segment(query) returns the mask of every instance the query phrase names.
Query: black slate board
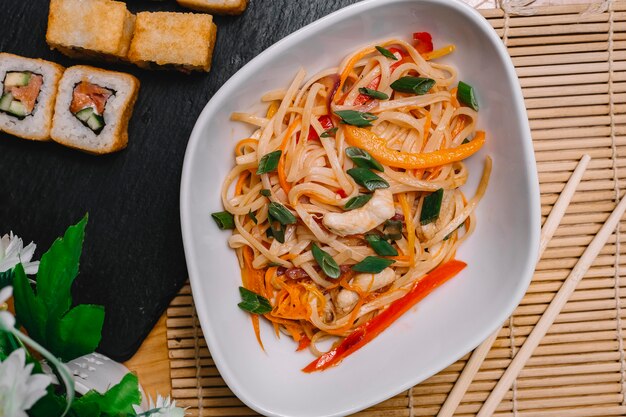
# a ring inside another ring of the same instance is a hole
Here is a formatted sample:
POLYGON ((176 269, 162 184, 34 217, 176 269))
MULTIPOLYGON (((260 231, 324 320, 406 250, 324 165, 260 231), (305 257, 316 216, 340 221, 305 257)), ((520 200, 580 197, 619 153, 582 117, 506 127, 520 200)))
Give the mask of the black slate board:
MULTIPOLYGON (((171 72, 151 72, 121 64, 91 64, 105 68, 130 72, 141 80, 141 88, 129 130, 129 147, 122 152, 107 156, 91 156, 51 143, 29 142, 0 133, 0 234, 13 230, 27 242, 34 241, 38 244, 37 258, 68 225, 75 223, 88 211, 89 221, 79 275, 73 287, 74 302, 105 305, 106 319, 99 351, 117 360, 125 360, 133 354, 187 278, 179 222, 179 185, 185 148, 196 118, 206 103, 225 81, 247 62, 281 38, 325 15, 355 1, 345 0, 251 0, 248 10, 239 17, 215 17, 218 33, 212 72, 187 75, 171 72)), ((51 60, 66 66, 84 63, 50 50, 45 41, 49 0, 2 0, 0 23, 0 51, 51 60)), ((185 11, 172 0, 161 2, 127 1, 130 11, 185 11)), ((262 92, 264 86, 249 86, 262 92)))

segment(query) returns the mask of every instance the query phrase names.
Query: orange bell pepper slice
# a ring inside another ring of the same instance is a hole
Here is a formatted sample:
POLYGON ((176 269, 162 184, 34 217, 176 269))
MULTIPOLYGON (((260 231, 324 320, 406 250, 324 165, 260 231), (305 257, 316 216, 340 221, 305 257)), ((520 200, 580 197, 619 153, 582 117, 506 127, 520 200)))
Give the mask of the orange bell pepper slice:
POLYGON ((345 358, 371 341, 417 303, 438 287, 456 275, 466 267, 466 263, 456 260, 452 260, 439 266, 419 280, 406 295, 392 303, 387 309, 356 329, 336 347, 318 358, 301 370, 307 373, 324 370, 338 364, 345 358))
POLYGON ((464 160, 478 151, 485 144, 485 131, 477 131, 473 140, 455 148, 443 149, 429 153, 414 153, 398 151, 388 148, 384 139, 380 137, 370 130, 349 125, 343 125, 346 141, 352 146, 358 147, 367 151, 376 159, 383 164, 392 167, 408 169, 423 169, 435 167, 458 161, 464 160))

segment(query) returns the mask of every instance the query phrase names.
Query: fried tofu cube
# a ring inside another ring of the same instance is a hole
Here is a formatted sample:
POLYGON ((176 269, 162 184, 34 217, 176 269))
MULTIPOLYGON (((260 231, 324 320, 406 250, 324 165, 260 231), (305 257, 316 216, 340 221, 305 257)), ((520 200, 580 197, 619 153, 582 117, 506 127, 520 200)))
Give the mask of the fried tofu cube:
POLYGON ((48 21, 46 40, 50 47, 58 50, 68 56, 97 59, 122 59, 126 57, 132 36, 135 17, 127 9, 125 3, 111 0, 51 0, 48 21))
POLYGON ((136 18, 134 35, 129 49, 128 58, 131 62, 141 67, 149 69, 159 68, 164 69, 172 68, 187 71, 193 70, 209 72, 217 30, 211 15, 203 14, 164 12, 139 12, 136 18))
POLYGON ((248 4, 248 0, 177 0, 178 4, 189 9, 217 14, 237 15, 244 12, 248 4))

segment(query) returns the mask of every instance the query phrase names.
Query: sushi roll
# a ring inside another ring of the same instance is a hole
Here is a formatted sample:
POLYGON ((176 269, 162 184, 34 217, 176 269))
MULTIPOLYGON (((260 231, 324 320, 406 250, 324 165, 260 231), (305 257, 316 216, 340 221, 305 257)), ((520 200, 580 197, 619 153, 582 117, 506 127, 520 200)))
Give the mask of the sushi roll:
POLYGON ((57 64, 43 60, 27 58, 7 53, 0 53, 0 81, 1 85, 0 106, 0 130, 15 136, 32 140, 49 140, 53 112, 58 83, 65 69, 57 64))
POLYGON ((52 49, 56 49, 68 56, 81 58, 115 60, 126 58, 133 31, 135 16, 128 11, 125 3, 111 0, 51 0, 50 3, 46 41, 52 49))
POLYGON ((135 29, 128 55, 128 60, 141 67, 149 69, 176 69, 186 72, 194 70, 208 72, 210 69, 213 50, 216 38, 216 25, 212 22, 212 15, 202 14, 166 12, 141 12, 136 15, 135 29))
POLYGON ((177 3, 182 6, 187 8, 199 11, 220 14, 237 15, 244 12, 248 4, 248 0, 177 0, 177 3))
POLYGON ((57 96, 51 134, 51 138, 60 144, 94 154, 105 154, 121 150, 127 146, 128 138, 127 130, 139 89, 139 82, 134 76, 119 72, 104 70, 88 66, 74 66, 67 69, 61 79, 57 96))

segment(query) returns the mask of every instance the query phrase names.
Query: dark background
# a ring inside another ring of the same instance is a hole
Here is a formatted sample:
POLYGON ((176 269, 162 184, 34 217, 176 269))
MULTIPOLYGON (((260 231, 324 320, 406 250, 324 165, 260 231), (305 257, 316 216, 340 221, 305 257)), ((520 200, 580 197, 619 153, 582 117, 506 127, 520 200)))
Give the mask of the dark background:
MULTIPOLYGON (((252 0, 242 16, 215 16, 218 31, 211 72, 187 75, 175 72, 148 71, 121 64, 114 65, 99 63, 93 65, 132 73, 140 79, 141 87, 129 129, 129 144, 126 150, 107 156, 92 156, 52 143, 31 142, 0 133, 0 235, 12 230, 27 242, 34 241, 39 246, 34 258, 38 258, 68 226, 78 222, 87 211, 89 218, 79 275, 73 286, 74 302, 105 305, 106 316, 102 340, 99 351, 117 360, 126 360, 133 354, 187 278, 179 221, 179 186, 185 147, 196 119, 206 103, 225 81, 250 60, 278 40, 313 21, 355 1, 350 0, 252 0)), ((46 59, 68 66, 86 62, 68 58, 49 49, 45 41, 49 0, 0 0, 0 51, 29 57, 46 59)), ((130 12, 163 10, 185 11, 172 0, 157 2, 128 0, 130 12)), ((264 87, 250 85, 261 93, 264 87)))

